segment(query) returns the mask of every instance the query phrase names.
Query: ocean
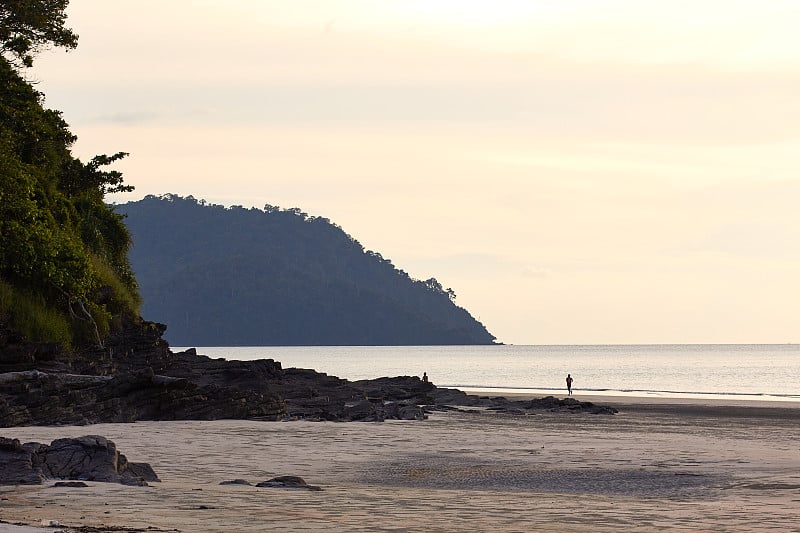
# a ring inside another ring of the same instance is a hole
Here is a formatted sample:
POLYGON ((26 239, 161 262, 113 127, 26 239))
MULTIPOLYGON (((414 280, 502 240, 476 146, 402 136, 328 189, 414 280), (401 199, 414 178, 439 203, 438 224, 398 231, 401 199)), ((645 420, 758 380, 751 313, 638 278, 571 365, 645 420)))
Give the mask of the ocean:
POLYGON ((722 398, 779 401, 800 401, 800 344, 779 345, 543 345, 453 346, 335 346, 313 347, 196 347, 199 354, 232 360, 275 359, 285 367, 312 368, 318 371, 352 380, 392 376, 428 374, 430 380, 438 386, 459 388, 467 392, 495 395, 516 392, 543 394, 563 394, 568 372, 574 379, 573 388, 578 398, 581 394, 645 397, 722 398))

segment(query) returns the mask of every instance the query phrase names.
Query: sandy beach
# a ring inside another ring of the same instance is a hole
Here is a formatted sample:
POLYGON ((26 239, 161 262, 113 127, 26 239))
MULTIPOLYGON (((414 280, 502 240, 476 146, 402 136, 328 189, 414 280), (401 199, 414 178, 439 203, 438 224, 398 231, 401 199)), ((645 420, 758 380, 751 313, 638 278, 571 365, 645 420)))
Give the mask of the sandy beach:
MULTIPOLYGON (((62 437, 98 434, 111 438, 130 461, 149 462, 163 481, 143 488, 90 482, 88 488, 54 488, 51 482, 41 486, 0 487, 0 522, 40 527, 42 520, 56 520, 64 531, 429 531, 800 531, 800 405, 796 403, 724 402, 677 403, 668 399, 639 401, 603 398, 621 411, 616 416, 548 413, 520 416, 479 411, 433 413, 427 421, 366 423, 219 421, 149 422, 71 427, 19 427, 0 430, 2 436, 42 442, 62 437), (305 491, 218 484, 239 477, 254 483, 280 475, 298 475, 323 491, 305 491)), ((0 524, 0 532, 16 530, 0 524)))

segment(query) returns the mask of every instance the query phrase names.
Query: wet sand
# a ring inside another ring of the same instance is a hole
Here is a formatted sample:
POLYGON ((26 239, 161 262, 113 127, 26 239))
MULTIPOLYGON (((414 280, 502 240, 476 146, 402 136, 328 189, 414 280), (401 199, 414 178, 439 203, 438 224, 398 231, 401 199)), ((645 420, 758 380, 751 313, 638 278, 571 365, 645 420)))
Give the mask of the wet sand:
POLYGON ((527 416, 505 415, 481 411, 436 413, 423 422, 345 423, 222 421, 207 422, 153 422, 76 427, 10 428, 0 430, 2 436, 46 442, 58 437, 97 434, 113 439, 130 460, 150 462, 163 481, 147 487, 130 487, 89 482, 88 488, 0 487, 0 521, 38 526, 42 520, 57 520, 65 532, 84 525, 104 531, 448 531, 800 531, 800 405, 791 402, 776 406, 752 402, 725 406, 725 402, 614 401, 605 396, 596 402, 615 405, 621 412, 615 416, 543 413, 527 416), (244 478, 254 483, 279 475, 298 475, 324 490, 317 492, 219 485, 220 481, 244 478))

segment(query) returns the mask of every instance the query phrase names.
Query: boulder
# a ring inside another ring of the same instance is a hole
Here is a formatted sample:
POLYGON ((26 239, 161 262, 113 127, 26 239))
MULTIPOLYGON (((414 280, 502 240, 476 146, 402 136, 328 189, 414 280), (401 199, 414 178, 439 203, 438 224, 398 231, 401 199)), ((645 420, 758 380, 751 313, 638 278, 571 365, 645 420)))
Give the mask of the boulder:
POLYGON ((614 408, 606 406, 598 406, 591 402, 582 402, 573 398, 567 398, 561 399, 551 396, 547 397, 531 400, 523 406, 527 409, 536 410, 565 411, 586 413, 593 414, 616 414, 618 411, 614 408))
POLYGON ((41 484, 46 479, 58 479, 109 482, 143 486, 149 481, 160 481, 150 465, 145 463, 130 463, 124 455, 119 453, 114 442, 100 436, 90 435, 78 438, 56 439, 49 445, 32 442, 21 445, 18 439, 0 438, 0 485, 33 484, 41 484))
POLYGON ((365 399, 352 402, 348 402, 344 404, 343 416, 345 420, 353 421, 370 419, 374 421, 376 414, 376 406, 374 402, 365 399))
POLYGON ((43 483, 45 478, 40 465, 37 453, 39 447, 38 443, 29 443, 23 446, 18 439, 11 439, 0 436, 0 485, 37 484, 43 483))
POLYGON ((402 406, 398 409, 398 414, 397 418, 401 420, 423 420, 427 418, 422 408, 416 405, 408 405, 402 406))
POLYGON ((237 485, 252 486, 252 485, 249 481, 239 478, 236 479, 227 481, 223 481, 218 484, 222 485, 237 485))
POLYGON ((290 476, 279 476, 263 482, 258 483, 255 487, 267 487, 291 489, 317 491, 322 491, 321 487, 318 486, 308 485, 304 479, 298 476, 290 476))
POLYGON ((54 484, 53 487, 58 488, 84 488, 89 486, 81 481, 59 481, 54 484))

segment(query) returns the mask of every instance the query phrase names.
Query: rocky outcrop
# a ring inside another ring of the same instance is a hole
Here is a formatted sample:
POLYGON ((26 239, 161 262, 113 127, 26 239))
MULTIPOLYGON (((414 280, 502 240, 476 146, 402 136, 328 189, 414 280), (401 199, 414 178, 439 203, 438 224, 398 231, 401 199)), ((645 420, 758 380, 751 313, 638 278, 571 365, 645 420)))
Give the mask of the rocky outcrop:
POLYGON ((130 485, 147 485, 147 481, 154 482, 160 481, 149 464, 129 462, 125 456, 119 452, 113 442, 101 436, 88 435, 80 438, 60 439, 55 440, 49 445, 33 442, 21 444, 19 440, 0 437, 0 485, 40 484, 49 479, 73 480, 120 483, 130 485))
POLYGON ((573 398, 565 398, 561 399, 551 396, 529 400, 508 400, 503 397, 487 398, 482 401, 482 405, 495 412, 515 414, 525 414, 538 411, 595 414, 616 414, 618 410, 611 407, 598 405, 588 401, 580 401, 573 398))
POLYGON ((15 335, 12 330, 0 323, 0 370, 5 370, 0 375, 0 426, 78 424, 148 420, 249 418, 278 419, 285 417, 285 403, 271 386, 281 375, 281 365, 273 361, 235 362, 219 361, 198 355, 192 351, 173 353, 161 337, 166 327, 152 322, 140 321, 128 325, 109 338, 103 347, 68 352, 55 345, 27 342, 15 335))
POLYGON ((572 398, 565 398, 561 399, 550 396, 531 400, 523 403, 525 409, 534 410, 564 411, 588 413, 591 414, 616 414, 618 410, 608 406, 597 405, 592 402, 587 401, 583 402, 572 398))
POLYGON ((69 366, 63 360, 63 351, 57 343, 41 343, 28 342, 8 324, 7 318, 0 314, 0 373, 25 371, 37 368, 59 371, 69 371, 69 366))
POLYGON ((526 413, 541 410, 572 412, 610 413, 615 410, 568 398, 561 401, 553 397, 527 402, 471 395, 455 389, 440 388, 415 376, 386 377, 352 382, 308 369, 282 368, 280 363, 269 359, 253 361, 231 361, 206 357, 192 349, 173 353, 162 337, 165 325, 142 321, 129 324, 108 339, 103 347, 68 353, 56 345, 27 343, 0 321, 0 426, 80 424, 145 420, 203 420, 222 419, 380 421, 388 419, 423 420, 429 411, 468 406, 485 408, 503 413, 526 413))
POLYGON ((75 425, 105 422, 131 422, 139 420, 160 420, 242 418, 279 418, 283 412, 283 403, 274 396, 232 387, 222 387, 211 384, 203 386, 186 379, 155 375, 146 371, 119 374, 112 376, 95 376, 64 374, 52 374, 36 371, 0 374, 0 421, 3 426, 68 424, 75 425))

